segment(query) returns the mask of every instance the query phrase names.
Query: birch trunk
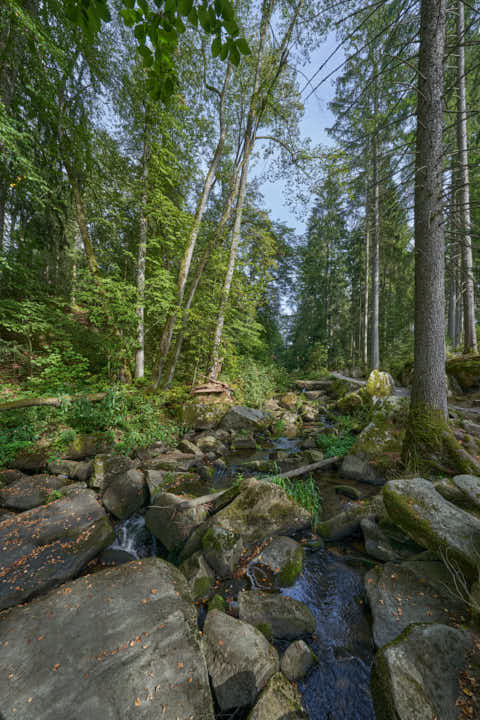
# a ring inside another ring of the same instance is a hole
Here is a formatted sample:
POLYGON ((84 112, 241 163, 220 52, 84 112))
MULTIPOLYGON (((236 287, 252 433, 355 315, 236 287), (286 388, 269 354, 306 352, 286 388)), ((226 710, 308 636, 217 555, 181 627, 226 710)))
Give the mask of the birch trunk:
POLYGON ((458 210, 459 226, 462 254, 463 317, 464 331, 464 353, 478 352, 475 324, 475 305, 472 248, 469 176, 468 159, 467 130, 466 86, 465 77, 465 25, 463 0, 457 0, 457 38, 458 42, 457 59, 457 133, 459 190, 458 195, 458 210))
POLYGON ((138 346, 136 352, 135 371, 135 378, 144 378, 145 353, 145 329, 144 324, 145 302, 145 279, 147 248, 147 236, 148 224, 146 211, 147 197, 148 171, 148 162, 150 150, 148 119, 146 114, 144 129, 144 139, 142 161, 142 189, 139 228, 139 241, 137 263, 137 339, 138 346))
POLYGON ((182 305, 194 250, 210 193, 213 186, 218 165, 223 152, 226 135, 226 129, 224 116, 226 95, 231 73, 231 66, 229 62, 226 72, 223 87, 220 95, 219 110, 219 135, 216 148, 205 179, 200 197, 197 206, 192 227, 179 271, 177 283, 177 307, 167 318, 161 338, 159 351, 160 355, 154 387, 158 388, 160 384, 164 367, 166 363, 179 310, 182 305))

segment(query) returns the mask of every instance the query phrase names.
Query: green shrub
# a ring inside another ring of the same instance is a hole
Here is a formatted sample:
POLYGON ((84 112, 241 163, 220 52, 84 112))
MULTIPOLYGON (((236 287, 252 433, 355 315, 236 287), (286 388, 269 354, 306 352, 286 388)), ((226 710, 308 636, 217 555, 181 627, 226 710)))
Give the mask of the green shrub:
POLYGON ((305 479, 287 479, 276 476, 265 478, 270 482, 283 488, 289 497, 294 501, 303 507, 311 514, 313 518, 317 518, 322 506, 322 500, 316 483, 311 475, 305 479))

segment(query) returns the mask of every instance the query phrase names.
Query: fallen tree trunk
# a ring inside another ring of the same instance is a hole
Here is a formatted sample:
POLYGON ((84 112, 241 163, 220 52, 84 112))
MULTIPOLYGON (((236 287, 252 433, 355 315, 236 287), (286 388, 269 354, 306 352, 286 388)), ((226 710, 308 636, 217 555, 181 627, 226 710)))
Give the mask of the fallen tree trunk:
POLYGON ((274 476, 280 479, 288 479, 302 475, 309 472, 330 466, 341 460, 341 456, 335 456, 309 465, 303 466, 299 468, 274 476))
POLYGON ((86 395, 65 395, 56 397, 44 398, 34 398, 22 399, 0 404, 0 411, 17 409, 36 406, 48 406, 59 407, 66 402, 73 402, 81 400, 86 400, 89 402, 95 402, 104 399, 107 393, 105 392, 86 395))

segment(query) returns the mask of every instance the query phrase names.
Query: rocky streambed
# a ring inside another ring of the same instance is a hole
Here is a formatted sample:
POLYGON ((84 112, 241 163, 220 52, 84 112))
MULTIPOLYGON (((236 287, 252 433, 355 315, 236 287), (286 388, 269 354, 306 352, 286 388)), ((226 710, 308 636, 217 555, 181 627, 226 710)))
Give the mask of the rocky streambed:
MULTIPOLYGON (((312 517, 282 486, 269 481, 270 474, 320 460, 314 437, 326 427, 324 405, 338 389, 319 380, 318 386, 279 398, 264 411, 196 403, 191 430, 174 449, 159 443, 126 458, 90 442, 89 452, 51 462, 41 473, 19 467, 0 473, 2 569, 0 573, 1 713, 5 719, 124 718, 297 720, 435 718, 477 717, 477 644, 474 625, 480 516, 477 510, 480 482, 475 476, 440 480, 389 479, 366 451, 360 426, 357 442, 337 470, 315 476, 323 501, 322 518, 312 530, 312 517), (289 435, 277 437, 279 428, 289 435)), ((381 418, 377 451, 385 432, 396 438, 398 403, 380 402, 381 418)), ((370 448, 373 434, 371 423, 367 430, 370 448)))

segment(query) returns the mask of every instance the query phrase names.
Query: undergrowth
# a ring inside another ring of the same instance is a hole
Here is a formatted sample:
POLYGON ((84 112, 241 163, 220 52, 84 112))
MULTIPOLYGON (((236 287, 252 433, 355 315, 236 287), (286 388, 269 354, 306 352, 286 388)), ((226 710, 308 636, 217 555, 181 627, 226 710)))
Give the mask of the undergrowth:
POLYGON ((304 508, 311 514, 313 518, 317 517, 322 507, 322 499, 318 491, 317 484, 311 475, 305 479, 286 479, 281 477, 275 476, 268 477, 267 480, 272 483, 279 486, 284 489, 286 493, 291 499, 304 508))
POLYGON ((65 402, 59 407, 34 407, 0 412, 0 466, 11 463, 20 451, 27 451, 41 440, 53 457, 61 454, 74 440, 77 435, 101 432, 107 441, 115 445, 116 451, 129 454, 135 448, 147 446, 157 440, 168 443, 174 443, 180 432, 179 427, 166 417, 163 405, 163 400, 160 396, 147 395, 142 392, 116 388, 108 391, 104 399, 95 403, 84 400, 73 402, 65 402))

